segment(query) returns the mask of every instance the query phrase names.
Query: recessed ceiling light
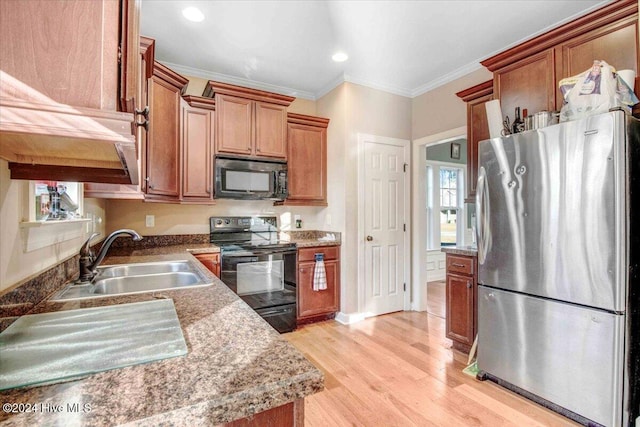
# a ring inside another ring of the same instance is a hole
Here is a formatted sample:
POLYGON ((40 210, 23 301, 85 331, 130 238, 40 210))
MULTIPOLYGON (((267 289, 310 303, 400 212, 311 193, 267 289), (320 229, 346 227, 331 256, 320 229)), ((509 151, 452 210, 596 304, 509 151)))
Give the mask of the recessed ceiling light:
POLYGON ((203 21, 205 17, 204 15, 198 8, 194 7, 188 7, 182 10, 182 12, 183 16, 188 20, 195 22, 199 22, 203 21))
POLYGON ((332 56, 332 60, 336 62, 343 62, 347 60, 348 59, 348 55, 346 53, 342 52, 337 52, 332 56))

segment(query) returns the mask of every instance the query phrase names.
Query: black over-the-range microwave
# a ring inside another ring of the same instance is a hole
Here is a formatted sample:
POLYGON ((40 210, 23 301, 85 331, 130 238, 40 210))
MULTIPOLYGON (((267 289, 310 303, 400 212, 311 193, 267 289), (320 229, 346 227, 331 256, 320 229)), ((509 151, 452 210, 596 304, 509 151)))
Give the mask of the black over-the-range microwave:
POLYGON ((284 200, 287 196, 287 164, 283 162, 233 158, 215 157, 214 189, 215 188, 214 198, 258 200, 284 200))

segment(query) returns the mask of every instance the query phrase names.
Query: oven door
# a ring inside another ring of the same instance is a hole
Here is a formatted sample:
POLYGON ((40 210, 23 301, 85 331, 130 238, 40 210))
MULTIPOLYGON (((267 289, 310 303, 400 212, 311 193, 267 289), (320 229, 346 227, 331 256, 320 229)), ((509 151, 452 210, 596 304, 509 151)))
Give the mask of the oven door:
POLYGON ((227 253, 223 251, 221 263, 221 280, 255 310, 296 303, 296 252, 289 250, 285 251, 269 250, 257 250, 253 251, 241 251, 227 253))

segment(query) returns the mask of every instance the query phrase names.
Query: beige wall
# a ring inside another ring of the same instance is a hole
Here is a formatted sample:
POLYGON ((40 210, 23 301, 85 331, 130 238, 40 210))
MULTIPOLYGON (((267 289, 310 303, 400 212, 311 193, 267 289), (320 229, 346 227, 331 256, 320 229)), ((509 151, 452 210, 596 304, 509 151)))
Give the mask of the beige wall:
MULTIPOLYGON (((20 227, 20 223, 28 218, 26 206, 28 206, 29 181, 11 180, 8 168, 8 162, 0 159, 0 294, 22 281, 30 277, 42 272, 77 253, 86 236, 62 242, 29 252, 24 252, 25 233, 20 227)), ((85 213, 90 213, 97 217, 104 218, 104 201, 93 199, 85 199, 85 213)), ((48 226, 42 229, 43 233, 56 233, 48 226)), ((97 230, 104 235, 103 222, 97 225, 97 230)))
POLYGON ((411 136, 413 140, 435 134, 466 125, 466 104, 454 94, 458 92, 488 80, 492 80, 492 73, 483 68, 462 77, 412 99, 412 132, 411 136))
POLYGON ((339 86, 317 101, 317 111, 320 116, 329 117, 332 121, 328 135, 328 146, 329 176, 331 180, 328 186, 331 210, 338 210, 336 218, 343 228, 338 230, 343 233, 341 276, 342 289, 341 302, 341 311, 346 314, 357 313, 359 309, 358 278, 357 274, 359 265, 357 232, 359 215, 358 208, 358 178, 357 173, 358 153, 357 135, 362 133, 410 140, 411 134, 411 99, 347 82, 339 86))

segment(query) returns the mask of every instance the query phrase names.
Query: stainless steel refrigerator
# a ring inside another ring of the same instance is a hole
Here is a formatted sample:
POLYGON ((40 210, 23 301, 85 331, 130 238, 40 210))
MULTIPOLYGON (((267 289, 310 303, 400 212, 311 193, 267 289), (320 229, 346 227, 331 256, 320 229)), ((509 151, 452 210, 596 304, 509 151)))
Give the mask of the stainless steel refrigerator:
POLYGON ((633 426, 640 414, 640 184, 640 122, 621 111, 612 112, 509 136, 482 141, 479 145, 479 174, 477 190, 478 276, 478 365, 481 379, 490 379, 585 425, 633 426))

